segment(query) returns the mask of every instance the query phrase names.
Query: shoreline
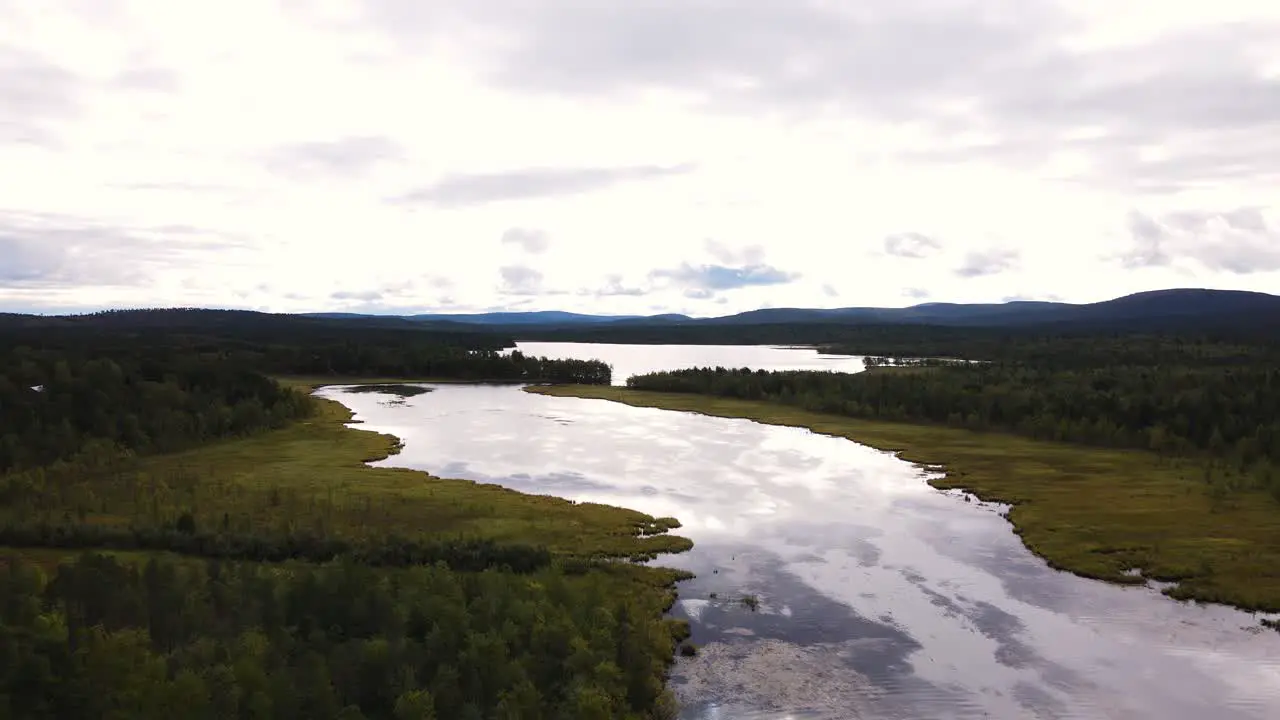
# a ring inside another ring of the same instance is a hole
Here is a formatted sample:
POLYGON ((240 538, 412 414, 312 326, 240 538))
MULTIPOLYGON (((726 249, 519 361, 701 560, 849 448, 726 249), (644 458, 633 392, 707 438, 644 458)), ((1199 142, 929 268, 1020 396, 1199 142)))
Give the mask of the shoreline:
MULTIPOLYGON (((436 476, 420 470, 369 465, 400 453, 404 442, 392 434, 362 427, 354 412, 338 401, 316 396, 304 388, 334 384, 327 379, 276 378, 282 385, 307 394, 317 405, 313 414, 282 427, 243 437, 222 439, 183 450, 131 459, 130 471, 146 482, 159 477, 168 483, 171 496, 163 512, 201 505, 206 517, 225 516, 234 522, 230 532, 256 532, 288 528, 300 523, 297 513, 324 524, 325 532, 354 537, 383 533, 448 537, 462 534, 506 542, 545 545, 555 556, 573 561, 610 560, 646 560, 687 551, 693 542, 670 532, 680 526, 675 518, 656 518, 635 510, 596 503, 578 503, 558 496, 530 494, 496 484, 436 476)), ((93 524, 125 528, 137 512, 132 497, 104 497, 93 524)), ((393 384, 397 379, 343 379, 340 384, 393 384)), ((675 570, 630 563, 657 573, 678 574, 675 570)))
MULTIPOLYGON (((494 483, 484 483, 458 478, 440 477, 423 470, 397 467, 374 467, 369 464, 394 457, 404 449, 404 439, 382 431, 359 427, 364 421, 355 419, 355 412, 339 401, 311 395, 315 400, 337 406, 347 418, 337 422, 343 430, 369 434, 386 440, 381 454, 371 455, 360 461, 362 466, 371 471, 377 471, 415 474, 427 481, 464 484, 530 499, 539 505, 544 501, 581 508, 600 508, 628 515, 635 519, 629 526, 634 532, 633 538, 638 542, 666 539, 673 540, 678 547, 653 551, 640 548, 639 553, 653 552, 657 555, 682 553, 692 548, 692 541, 668 533, 680 527, 677 519, 653 517, 633 509, 596 503, 580 503, 556 496, 526 493, 494 483)), ((337 383, 322 382, 315 389, 333 386, 441 382, 437 380, 383 380, 367 379, 337 383)), ((606 552, 601 556, 624 561, 635 556, 631 553, 619 552, 611 553, 606 552)), ((482 381, 452 381, 466 383, 478 383, 482 381)), ((668 571, 671 569, 654 567, 655 570, 668 571)))
POLYGON ((530 384, 529 380, 435 378, 431 377, 421 378, 414 378, 359 376, 350 377, 334 376, 304 376, 276 375, 271 378, 280 384, 303 392, 312 393, 324 387, 335 386, 439 384, 475 384, 498 385, 515 385, 530 384))
MULTIPOLYGON (((24 543, 0 547, 0 570, 14 563, 54 579, 67 567, 78 569, 86 552, 133 570, 135 579, 157 558, 176 568, 240 568, 281 575, 346 571, 346 551, 354 549, 356 564, 395 586, 414 566, 445 574, 458 587, 473 581, 496 593, 529 592, 555 610, 565 633, 581 633, 592 627, 583 618, 605 605, 608 619, 620 608, 641 637, 624 667, 646 686, 644 700, 616 700, 658 710, 673 707, 669 679, 681 642, 689 636, 688 623, 668 614, 677 598, 677 584, 690 573, 645 563, 659 556, 687 551, 693 542, 671 533, 680 523, 626 508, 522 492, 493 483, 441 477, 421 470, 369 466, 398 452, 405 443, 393 434, 350 424, 356 413, 338 401, 308 394, 314 404, 312 413, 277 429, 203 444, 182 451, 131 458, 126 482, 104 482, 90 518, 66 522, 74 529, 88 524, 123 528, 151 505, 153 526, 165 527, 169 517, 183 511, 192 527, 219 527, 204 536, 222 538, 302 536, 347 544, 332 557, 317 560, 306 554, 235 556, 226 561, 189 543, 178 549, 111 544, 47 545, 24 543), (490 565, 454 567, 436 555, 416 553, 414 542, 448 546, 456 540, 465 544, 477 540, 501 551, 506 547, 540 552, 530 565, 522 555, 498 555, 490 565), (399 564, 385 564, 359 552, 381 542, 386 536, 399 564), (131 483, 146 489, 164 483, 164 506, 140 502, 131 483)), ((145 615, 140 624, 126 624, 119 630, 148 638, 145 615)), ((540 651, 532 640, 517 644, 525 656, 540 651)), ((522 631, 532 633, 536 625, 523 617, 515 619, 522 631)), ((308 382, 297 378, 280 384, 300 391, 308 382)), ((615 683, 611 677, 598 680, 574 671, 586 683, 615 683)), ((157 664, 176 650, 156 651, 157 664)))
POLYGON ((1228 507, 1214 508, 1192 470, 1141 451, 1096 448, 934 426, 866 420, 814 413, 779 404, 687 394, 640 391, 615 386, 527 386, 523 391, 547 396, 602 400, 631 405, 808 429, 814 433, 843 438, 887 452, 936 474, 927 481, 938 490, 964 490, 982 501, 1009 505, 1005 518, 1024 545, 1052 568, 1121 585, 1163 583, 1161 593, 1174 599, 1217 603, 1252 612, 1280 612, 1280 522, 1280 515, 1270 498, 1245 498, 1228 507))
MULTIPOLYGON (((442 382, 438 380, 362 379, 331 382, 322 378, 276 378, 278 382, 294 387, 306 387, 308 396, 320 402, 337 406, 347 418, 338 424, 343 430, 364 433, 389 440, 384 453, 361 461, 365 469, 415 473, 429 481, 458 483, 497 488, 504 492, 527 498, 548 498, 582 508, 604 508, 648 519, 644 523, 633 523, 633 539, 637 544, 665 539, 670 541, 670 547, 628 554, 618 553, 604 555, 604 561, 630 574, 633 581, 658 593, 659 620, 669 628, 672 638, 671 654, 666 658, 668 669, 675 664, 681 644, 690 636, 689 621, 672 617, 670 613, 678 599, 678 583, 695 577, 692 572, 648 563, 665 555, 675 555, 692 550, 693 541, 670 533, 682 527, 677 518, 652 516, 632 509, 595 503, 579 503, 552 495, 533 495, 499 485, 454 478, 441 478, 426 471, 407 468, 375 468, 370 464, 399 455, 405 445, 403 439, 389 433, 357 426, 365 421, 355 419, 356 412, 339 401, 316 396, 315 392, 325 387, 364 385, 383 385, 442 382)), ((443 382, 478 383, 482 381, 454 381, 443 382)), ((506 384, 521 384, 531 387, 527 382, 506 384)))

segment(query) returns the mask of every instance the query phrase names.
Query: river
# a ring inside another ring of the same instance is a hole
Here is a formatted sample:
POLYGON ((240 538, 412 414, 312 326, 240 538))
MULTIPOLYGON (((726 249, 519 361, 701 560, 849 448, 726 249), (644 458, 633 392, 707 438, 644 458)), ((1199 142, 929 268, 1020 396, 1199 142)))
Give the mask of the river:
MULTIPOLYGON (((406 442, 401 453, 378 463, 505 485, 519 490, 630 507, 655 515, 677 516, 696 545, 692 552, 659 560, 698 573, 682 585, 674 613, 690 619, 699 655, 678 660, 671 680, 688 718, 1153 718, 1190 720, 1280 717, 1280 634, 1259 629, 1256 617, 1227 608, 1175 602, 1148 588, 1115 586, 1055 571, 1025 550, 998 508, 930 488, 926 470, 855 443, 802 430, 589 400, 531 395, 511 386, 437 385, 431 393, 405 398, 326 387, 319 394, 341 401, 370 429, 394 434, 406 442)), ((609 353, 628 354, 625 373, 692 365, 788 367, 852 367, 857 358, 818 358, 812 350, 740 348, 740 355, 697 347, 613 346, 609 353)), ((574 346, 555 355, 609 358, 595 346, 574 346)), ((521 346, 522 352, 548 354, 547 345, 521 346)))

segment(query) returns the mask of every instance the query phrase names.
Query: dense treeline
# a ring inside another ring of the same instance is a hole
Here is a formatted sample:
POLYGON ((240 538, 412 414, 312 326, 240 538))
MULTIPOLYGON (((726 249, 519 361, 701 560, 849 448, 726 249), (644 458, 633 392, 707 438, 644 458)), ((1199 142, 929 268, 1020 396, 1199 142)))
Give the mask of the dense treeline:
POLYGON ((36 319, 46 324, 33 327, 0 324, 0 347, 24 347, 86 358, 135 354, 144 346, 149 353, 193 354, 239 364, 267 374, 384 377, 423 377, 588 383, 608 383, 609 366, 595 361, 560 361, 501 352, 515 343, 507 336, 476 331, 439 330, 402 320, 406 327, 225 311, 170 311, 104 313, 109 323, 92 316, 36 319))
POLYGON ((204 441, 278 427, 310 413, 313 405, 305 395, 283 387, 240 363, 159 348, 109 356, 15 347, 0 353, 0 472, 44 465, 94 452, 94 446, 140 453, 172 451, 204 441))
POLYGON ((820 350, 830 353, 874 356, 879 355, 913 358, 939 357, 1031 366, 1048 371, 1117 367, 1181 366, 1205 369, 1280 364, 1280 343, 1216 341, 1205 337, 1161 334, 1081 335, 1030 334, 1001 336, 975 332, 953 335, 950 328, 943 334, 922 338, 919 342, 855 341, 824 345, 820 350))
POLYGON ((276 374, 361 377, 405 377, 595 384, 610 384, 611 368, 605 363, 593 360, 553 359, 525 355, 517 351, 506 353, 493 350, 479 350, 423 345, 371 345, 346 342, 321 347, 273 348, 249 354, 247 360, 255 366, 276 374))
POLYGON ((1176 356, 1148 355, 1144 364, 1092 364, 1088 357, 1048 354, 1043 361, 1003 360, 968 365, 875 370, 856 374, 821 372, 771 372, 718 368, 689 369, 628 378, 627 385, 636 389, 707 394, 745 399, 778 401, 811 410, 863 418, 939 423, 978 430, 1007 430, 1039 438, 1110 446, 1145 448, 1162 453, 1220 459, 1273 487, 1278 481, 1274 469, 1280 462, 1280 365, 1245 363, 1230 350, 1221 350, 1200 365, 1177 361, 1176 356))
POLYGON ((0 716, 38 720, 42 718, 257 718, 422 720, 426 718, 584 720, 673 717, 672 704, 661 685, 677 627, 617 587, 617 578, 606 573, 569 576, 552 569, 530 576, 499 572, 461 573, 434 566, 388 571, 345 562, 317 566, 177 561, 154 557, 139 565, 89 553, 51 573, 13 557, 0 565, 0 716))
POLYGON ((253 340, 247 330, 237 335, 216 334, 156 333, 140 337, 99 333, 95 328, 0 332, 0 473, 74 459, 81 454, 120 450, 136 453, 167 452, 217 438, 242 435, 281 425, 310 413, 311 403, 306 396, 279 386, 265 375, 373 376, 609 384, 610 366, 598 361, 554 360, 498 351, 487 336, 475 335, 476 345, 440 344, 437 335, 412 331, 337 332, 324 325, 315 328, 305 324, 288 326, 269 339, 253 340))
POLYGON ((440 564, 452 570, 469 572, 496 569, 517 573, 529 573, 548 567, 552 561, 551 553, 545 548, 513 543, 501 544, 486 538, 463 538, 426 541, 391 536, 356 539, 302 532, 287 534, 240 534, 223 530, 197 532, 192 514, 180 515, 174 527, 116 527, 78 523, 11 523, 0 527, 0 546, 69 549, 75 550, 94 549, 162 551, 213 559, 264 562, 295 560, 319 563, 345 558, 370 566, 400 567, 440 564))

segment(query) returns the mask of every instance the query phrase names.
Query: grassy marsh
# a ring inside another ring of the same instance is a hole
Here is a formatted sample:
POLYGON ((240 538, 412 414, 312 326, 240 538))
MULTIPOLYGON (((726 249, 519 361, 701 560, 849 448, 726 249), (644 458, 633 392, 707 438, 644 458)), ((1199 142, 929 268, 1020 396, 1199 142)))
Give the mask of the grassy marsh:
POLYGON ((497 485, 439 478, 416 470, 368 467, 366 463, 395 454, 401 442, 393 436, 347 427, 352 413, 338 402, 318 398, 314 416, 285 428, 205 445, 188 451, 137 458, 87 474, 58 478, 51 474, 44 496, 33 506, 9 506, 0 512, 31 518, 45 516, 53 524, 76 515, 81 523, 111 526, 172 524, 183 513, 193 514, 200 528, 220 528, 233 533, 304 532, 355 539, 393 534, 409 538, 471 537, 546 547, 559 556, 578 558, 644 558, 691 548, 690 540, 668 534, 679 522, 616 507, 520 493, 497 485))
POLYGON ((606 400, 620 403, 805 428, 899 454, 906 461, 945 468, 946 476, 932 482, 938 488, 962 488, 985 500, 1012 504, 1008 518, 1027 546, 1056 568, 1115 583, 1142 583, 1146 578, 1177 582, 1166 592, 1176 598, 1225 603, 1252 610, 1280 611, 1280 514, 1271 502, 1241 494, 1219 503, 1207 496, 1198 465, 1167 460, 1149 452, 1106 449, 1040 441, 999 433, 984 433, 926 425, 871 421, 814 413, 783 405, 686 394, 649 392, 602 386, 531 386, 527 391, 546 395, 606 400))

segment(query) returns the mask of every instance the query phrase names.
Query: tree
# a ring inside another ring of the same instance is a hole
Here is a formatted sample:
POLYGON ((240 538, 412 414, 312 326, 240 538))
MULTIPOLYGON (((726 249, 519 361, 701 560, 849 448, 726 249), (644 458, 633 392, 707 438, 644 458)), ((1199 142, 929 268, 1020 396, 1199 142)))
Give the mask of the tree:
POLYGON ((427 690, 411 690, 401 694, 396 700, 394 707, 394 714, 395 720, 436 720, 435 701, 427 690))

